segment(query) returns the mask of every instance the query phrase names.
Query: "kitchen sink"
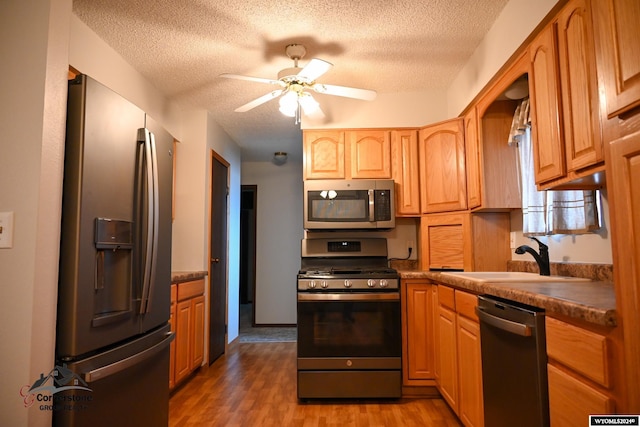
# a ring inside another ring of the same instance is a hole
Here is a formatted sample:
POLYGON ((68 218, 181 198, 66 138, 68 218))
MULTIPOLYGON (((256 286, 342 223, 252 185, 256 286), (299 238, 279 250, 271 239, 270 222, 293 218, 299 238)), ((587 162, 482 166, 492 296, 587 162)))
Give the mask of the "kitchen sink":
POLYGON ((520 272, 442 272, 441 274, 445 276, 458 278, 480 282, 515 282, 524 281, 530 282, 532 281, 539 282, 590 281, 590 279, 585 278, 562 276, 542 276, 536 273, 520 272))

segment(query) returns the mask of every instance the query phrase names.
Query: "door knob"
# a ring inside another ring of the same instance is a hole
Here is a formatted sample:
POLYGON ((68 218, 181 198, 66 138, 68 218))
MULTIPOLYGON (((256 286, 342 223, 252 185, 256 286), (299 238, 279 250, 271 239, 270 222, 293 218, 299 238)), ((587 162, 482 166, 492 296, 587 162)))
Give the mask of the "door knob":
POLYGON ((219 263, 220 261, 220 259, 218 258, 211 258, 211 262, 214 263, 219 263))

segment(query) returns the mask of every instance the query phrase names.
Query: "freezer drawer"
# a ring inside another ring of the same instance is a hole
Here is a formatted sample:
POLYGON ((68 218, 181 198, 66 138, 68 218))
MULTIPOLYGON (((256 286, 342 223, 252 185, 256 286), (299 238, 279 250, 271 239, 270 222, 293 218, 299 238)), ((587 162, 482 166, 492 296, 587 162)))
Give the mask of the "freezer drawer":
POLYGON ((77 378, 85 382, 90 391, 75 389, 56 393, 56 399, 59 403, 54 410, 53 425, 63 427, 89 426, 96 427, 107 426, 130 427, 147 426, 152 427, 159 426, 166 427, 168 423, 169 375, 169 344, 174 339, 168 324, 132 341, 86 359, 66 364, 61 360, 56 363, 60 366, 65 365, 77 378))

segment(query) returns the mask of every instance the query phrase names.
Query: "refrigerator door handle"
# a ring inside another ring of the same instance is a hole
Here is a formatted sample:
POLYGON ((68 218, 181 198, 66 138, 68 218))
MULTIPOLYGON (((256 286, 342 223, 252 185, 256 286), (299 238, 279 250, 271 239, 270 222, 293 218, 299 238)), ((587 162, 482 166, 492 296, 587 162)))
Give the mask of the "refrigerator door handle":
POLYGON ((174 340, 175 336, 174 332, 168 332, 163 340, 141 352, 119 361, 90 371, 82 374, 82 378, 87 384, 107 377, 115 374, 142 362, 154 356, 163 350, 174 340))
POLYGON ((147 128, 139 129, 139 134, 143 133, 143 138, 139 138, 140 142, 144 142, 144 159, 143 163, 145 168, 146 186, 147 193, 145 195, 147 206, 147 228, 145 232, 146 243, 145 247, 143 281, 140 309, 140 314, 146 313, 150 310, 149 302, 155 280, 155 271, 157 260, 157 244, 159 207, 158 182, 158 170, 156 148, 154 135, 147 128))

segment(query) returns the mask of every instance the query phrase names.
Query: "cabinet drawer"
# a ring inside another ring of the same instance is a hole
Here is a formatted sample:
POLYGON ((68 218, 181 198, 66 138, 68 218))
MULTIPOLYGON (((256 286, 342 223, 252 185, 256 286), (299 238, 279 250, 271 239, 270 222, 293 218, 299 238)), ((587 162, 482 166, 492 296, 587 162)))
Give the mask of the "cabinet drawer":
POLYGON ((546 317, 547 356, 605 387, 610 387, 610 381, 608 361, 608 346, 606 337, 552 318, 546 317))
POLYGON ((177 286, 176 284, 172 284, 170 290, 171 305, 172 304, 174 304, 177 300, 177 286))
POLYGON ((438 303, 455 311, 456 306, 455 305, 455 298, 454 289, 446 286, 438 285, 438 303))
POLYGON ((475 308, 477 305, 477 296, 473 294, 467 292, 456 290, 455 293, 455 305, 457 313, 470 319, 475 321, 479 321, 479 320, 475 312, 475 308))
POLYGON ((204 278, 199 280, 180 283, 176 286, 178 287, 177 292, 178 301, 182 301, 186 299, 192 298, 196 296, 204 294, 204 278))

